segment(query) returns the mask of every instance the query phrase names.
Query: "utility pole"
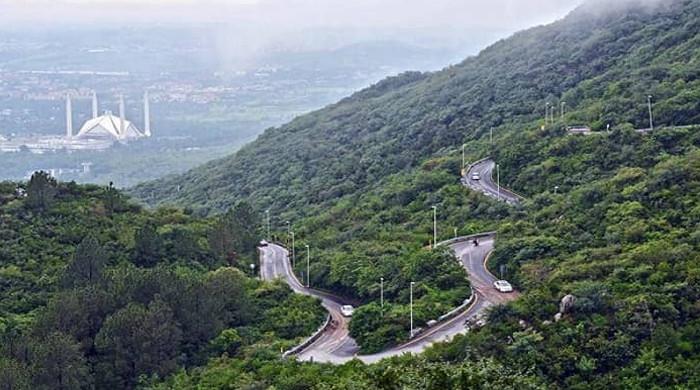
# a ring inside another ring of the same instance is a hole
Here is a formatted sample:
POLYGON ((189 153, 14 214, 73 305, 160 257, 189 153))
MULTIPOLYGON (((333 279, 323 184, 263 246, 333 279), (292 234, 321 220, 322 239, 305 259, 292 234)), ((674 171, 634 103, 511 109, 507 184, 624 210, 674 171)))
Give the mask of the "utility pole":
POLYGON ((437 243, 437 206, 432 206, 433 212, 433 248, 435 248, 437 243))
POLYGON ((381 277, 380 280, 380 306, 382 310, 382 314, 383 316, 384 297, 384 277, 381 277))
POLYGON ((549 115, 550 117, 550 123, 553 125, 555 122, 555 112, 556 108, 555 105, 552 105, 550 109, 549 115))
POLYGON ((501 197, 500 192, 501 194, 500 183, 500 165, 498 164, 496 165, 497 171, 497 197, 500 202, 501 197))
POLYGON ((654 130, 653 114, 652 105, 652 101, 653 97, 652 95, 648 95, 648 104, 649 116, 650 130, 654 130))
POLYGON ((415 283, 416 282, 410 282, 410 339, 414 338, 413 337, 413 330, 414 326, 413 319, 413 287, 415 283))
POLYGON ((290 245, 291 229, 291 225, 290 221, 286 221, 287 229, 287 237, 286 242, 288 247, 290 245))
POLYGON ((493 127, 491 127, 490 130, 490 142, 492 148, 493 145, 493 127))
POLYGON ((566 103, 567 102, 563 101, 561 103, 561 118, 562 122, 564 121, 565 109, 566 103))
POLYGON ((549 124, 550 107, 550 103, 548 102, 546 102, 545 122, 545 126, 549 124))
POLYGON ((292 266, 294 269, 295 265, 295 233, 293 232, 291 232, 291 238, 292 254, 291 252, 292 260, 292 266))
POLYGON ((465 155, 465 150, 466 144, 463 144, 462 147, 462 163, 460 171, 460 175, 466 164, 465 155))
POLYGON ((268 241, 271 241, 270 230, 270 210, 268 209, 264 212, 266 213, 267 227, 267 237, 268 241))
POLYGON ((307 245, 305 245, 307 252, 307 279, 306 288, 309 288, 310 286, 310 247, 307 243, 307 245))

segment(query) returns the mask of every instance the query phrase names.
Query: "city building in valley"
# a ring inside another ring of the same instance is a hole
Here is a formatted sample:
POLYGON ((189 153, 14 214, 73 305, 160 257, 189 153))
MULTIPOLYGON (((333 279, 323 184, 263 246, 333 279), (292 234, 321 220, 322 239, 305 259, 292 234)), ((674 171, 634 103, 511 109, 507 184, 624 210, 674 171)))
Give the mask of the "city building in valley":
POLYGON ((78 131, 74 133, 72 103, 70 95, 66 95, 66 132, 64 136, 54 136, 20 137, 12 139, 5 139, 0 136, 0 152, 17 152, 26 149, 34 153, 43 153, 48 151, 65 150, 104 150, 109 148, 116 142, 125 143, 151 136, 150 115, 150 106, 148 93, 144 93, 144 126, 142 131, 134 123, 126 118, 125 111, 125 102, 122 95, 119 100, 119 116, 114 116, 111 111, 107 111, 102 115, 98 117, 98 106, 97 95, 93 91, 92 100, 92 118, 85 122, 78 131))

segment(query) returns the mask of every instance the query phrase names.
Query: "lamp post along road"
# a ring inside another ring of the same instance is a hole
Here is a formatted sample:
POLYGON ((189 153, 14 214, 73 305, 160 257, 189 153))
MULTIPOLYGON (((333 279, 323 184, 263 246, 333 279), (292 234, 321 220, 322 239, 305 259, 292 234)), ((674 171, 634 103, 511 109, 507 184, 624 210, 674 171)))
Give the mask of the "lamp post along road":
POLYGON ((501 197, 500 192, 501 194, 500 185, 500 165, 498 164, 496 165, 497 171, 497 198, 500 202, 501 197))
POLYGON ((287 245, 289 245, 289 243, 291 235, 291 223, 290 221, 286 221, 287 229, 287 245))
POLYGON ((310 288, 310 245, 306 244, 305 247, 307 256, 306 257, 306 288, 310 288))
POLYGON ((654 130, 653 112, 652 107, 652 101, 653 97, 652 95, 648 95, 648 104, 649 118, 650 130, 654 130))
POLYGON ((409 338, 412 339, 414 331, 413 332, 414 327, 413 316, 413 287, 415 283, 416 282, 410 282, 410 334, 409 338))
POLYGON ((565 109, 566 103, 564 100, 561 104, 561 118, 562 122, 564 121, 565 109))
POLYGON ((380 279, 380 303, 381 313, 383 317, 384 296, 384 279, 382 276, 380 279))
POLYGON ((292 260, 292 267, 294 268, 296 263, 295 262, 295 234, 294 232, 290 232, 291 237, 291 241, 292 253, 291 252, 292 260))
POLYGON ((437 243, 437 206, 432 206, 433 212, 433 239, 432 246, 434 249, 437 243))

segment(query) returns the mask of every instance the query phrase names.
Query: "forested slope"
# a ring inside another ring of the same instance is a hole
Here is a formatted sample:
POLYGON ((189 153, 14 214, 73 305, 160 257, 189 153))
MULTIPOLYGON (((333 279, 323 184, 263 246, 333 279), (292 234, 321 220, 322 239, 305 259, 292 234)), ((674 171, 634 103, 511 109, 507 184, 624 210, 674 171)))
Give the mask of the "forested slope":
POLYGON ((700 384, 696 367, 700 359, 700 320, 698 280, 699 164, 700 133, 698 127, 670 128, 700 123, 700 0, 628 1, 601 8, 602 0, 584 5, 562 21, 516 34, 461 64, 433 74, 406 74, 383 82, 327 108, 268 132, 236 155, 176 178, 140 186, 136 193, 161 193, 160 199, 211 212, 245 198, 261 210, 271 208, 274 234, 285 239, 286 220, 291 220, 299 245, 312 244, 311 284, 359 299, 363 304, 355 313, 352 327, 365 350, 375 350, 406 338, 409 281, 416 281, 416 322, 422 326, 435 306, 453 301, 462 279, 448 268, 447 254, 426 250, 432 235, 432 205, 438 205, 438 239, 490 230, 499 231, 491 268, 516 284, 523 294, 517 302, 491 310, 488 325, 449 344, 436 347, 421 359, 401 358, 369 368, 354 363, 339 368, 293 363, 259 363, 252 371, 238 361, 213 359, 206 369, 178 374, 166 383, 183 389, 247 373, 244 385, 320 388, 491 388, 697 388, 700 384), (502 182, 530 198, 516 209, 464 189, 458 181, 463 143, 468 162, 490 155, 499 163, 502 182), (653 95, 656 130, 644 135, 632 130, 648 127, 647 95, 653 95), (612 130, 587 136, 568 135, 566 125, 589 125, 595 130, 612 130), (377 311, 380 276, 385 278, 386 312, 377 311), (562 296, 575 295, 575 302, 554 322, 562 296), (556 108, 553 122, 543 122, 547 102, 556 108), (372 329, 362 328, 362 323, 380 324, 372 329))
POLYGON ((566 123, 588 124, 595 129, 635 127, 647 127, 646 100, 650 93, 658 103, 655 108, 658 125, 700 123, 698 112, 699 57, 697 32, 700 27, 697 0, 677 0, 646 7, 635 5, 614 7, 602 13, 599 1, 581 7, 566 18, 553 24, 524 31, 499 42, 460 64, 432 74, 407 73, 384 81, 322 110, 301 117, 282 127, 268 130, 255 141, 231 157, 213 162, 182 175, 144 184, 132 192, 149 203, 173 203, 207 212, 224 210, 238 200, 246 199, 259 208, 269 208, 276 213, 290 210, 309 215, 309 206, 323 206, 376 185, 388 175, 418 166, 423 160, 444 148, 455 148, 463 143, 485 136, 493 126, 500 137, 522 130, 524 125, 543 117, 547 101, 555 105, 558 119, 560 103, 565 101, 566 123))
POLYGON ((276 356, 279 348, 287 348, 312 332, 324 316, 320 304, 309 298, 296 295, 285 285, 263 283, 249 277, 249 263, 256 263, 257 223, 250 219, 249 207, 241 203, 225 215, 214 219, 197 218, 174 209, 147 212, 136 206, 114 189, 57 182, 44 173, 36 173, 28 184, 0 183, 0 389, 129 389, 145 378, 165 377, 181 368, 201 365, 211 357, 264 353, 276 356))

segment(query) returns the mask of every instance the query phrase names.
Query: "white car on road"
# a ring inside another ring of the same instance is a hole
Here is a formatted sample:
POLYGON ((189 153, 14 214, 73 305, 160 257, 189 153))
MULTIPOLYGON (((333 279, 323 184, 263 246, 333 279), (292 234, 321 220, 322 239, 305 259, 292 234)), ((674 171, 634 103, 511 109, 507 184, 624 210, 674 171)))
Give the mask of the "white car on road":
POLYGON ((480 174, 478 172, 474 172, 471 177, 473 181, 474 180, 479 181, 480 179, 480 174))
POLYGON ((268 242, 266 240, 262 240, 261 242, 260 240, 260 245, 261 247, 265 247, 268 246, 268 242))
POLYGON ((344 305, 342 306, 341 307, 341 314, 346 317, 351 317, 354 311, 354 310, 353 306, 349 305, 344 305))
POLYGON ((513 292, 513 288, 511 284, 508 282, 504 280, 499 280, 494 282, 494 287, 500 292, 504 293, 508 293, 513 292))

